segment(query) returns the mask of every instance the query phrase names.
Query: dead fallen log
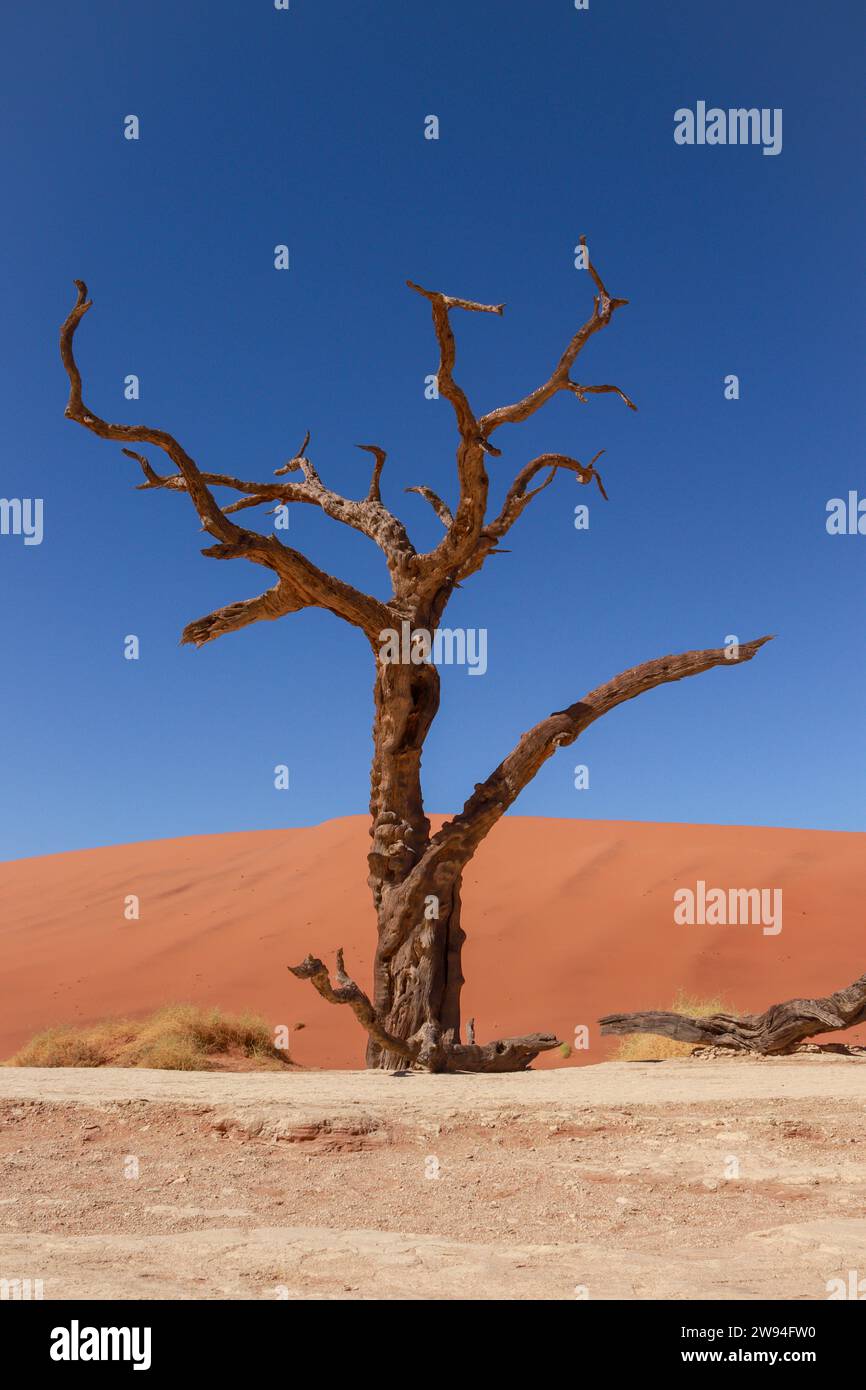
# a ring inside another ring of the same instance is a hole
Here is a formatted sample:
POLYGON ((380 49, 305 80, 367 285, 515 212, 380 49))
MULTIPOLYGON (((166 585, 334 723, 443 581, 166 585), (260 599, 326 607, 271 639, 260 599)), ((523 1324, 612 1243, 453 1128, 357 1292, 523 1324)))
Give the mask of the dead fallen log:
POLYGON ((645 1033, 660 1035, 685 1043, 721 1047, 769 1055, 790 1052, 801 1042, 813 1036, 852 1027, 866 1020, 866 974, 847 988, 820 999, 793 999, 771 1006, 762 1014, 736 1017, 721 1013, 697 1018, 671 1012, 644 1012, 608 1015, 600 1019, 602 1035, 645 1033))

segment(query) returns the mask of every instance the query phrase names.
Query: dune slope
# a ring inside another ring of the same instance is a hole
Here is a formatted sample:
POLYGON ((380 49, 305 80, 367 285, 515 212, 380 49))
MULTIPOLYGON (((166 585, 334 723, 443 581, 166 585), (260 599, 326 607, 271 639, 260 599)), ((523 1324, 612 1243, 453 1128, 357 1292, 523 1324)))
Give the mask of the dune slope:
MULTIPOLYGON (((544 1067, 599 1061, 611 1055, 618 1043, 600 1039, 594 1021, 606 1012, 670 1006, 676 991, 723 997, 736 1011, 758 1011, 787 996, 824 994, 846 985, 866 970, 860 923, 865 836, 855 833, 507 817, 498 825, 469 868, 465 883, 464 1017, 475 1016, 478 1040, 539 1029, 573 1042, 576 1027, 588 1024, 590 1046, 566 1062, 557 1054, 539 1060, 544 1067), (758 926, 675 925, 672 893, 701 879, 710 887, 782 889, 783 930, 770 936, 758 926)), ((3 963, 0 1057, 8 1056, 33 1033, 54 1024, 149 1012, 165 1002, 186 1001, 234 1010, 252 1009, 292 1030, 292 1055, 303 1065, 338 1069, 363 1065, 363 1039, 350 1011, 329 1006, 285 969, 311 951, 329 960, 342 944, 348 969, 367 987, 376 932, 366 886, 367 820, 352 816, 311 828, 186 838, 96 849, 0 864, 0 957, 3 963), (123 907, 130 894, 139 897, 140 918, 126 921, 123 907)), ((845 1036, 866 1043, 865 1026, 845 1036)))

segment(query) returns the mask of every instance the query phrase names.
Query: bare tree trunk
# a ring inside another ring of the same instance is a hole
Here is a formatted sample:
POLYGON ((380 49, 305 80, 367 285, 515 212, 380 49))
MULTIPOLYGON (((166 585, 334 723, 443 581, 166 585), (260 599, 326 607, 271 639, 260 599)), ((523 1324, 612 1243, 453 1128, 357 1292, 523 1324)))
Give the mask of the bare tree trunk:
MULTIPOLYGON (((461 956, 465 935, 461 925, 460 881, 458 877, 446 899, 432 881, 422 885, 430 890, 412 917, 405 921, 381 920, 374 969, 376 1008, 389 1034, 406 1041, 426 1032, 434 1053, 430 1060, 436 1067, 438 1044, 446 1048, 460 1041, 460 993, 463 983, 461 956), (400 944, 393 950, 395 939, 400 944), (414 920, 420 910, 420 920, 414 920)), ((405 1057, 389 1052, 371 1038, 367 1051, 367 1065, 392 1070, 405 1067, 405 1057)))
MULTIPOLYGON (((443 1009, 446 981, 447 923, 422 919, 419 923, 409 926, 405 934, 396 923, 386 921, 380 924, 374 969, 376 1010, 389 1034, 407 1042, 427 1030, 434 1041, 443 1035, 443 1009), (396 935, 401 939, 398 948, 392 952, 389 945, 396 935)), ((367 1048, 367 1065, 389 1070, 402 1069, 405 1065, 405 1058, 382 1047, 372 1038, 367 1048)))
MULTIPOLYGON (((433 664, 378 663, 375 687, 374 754, 371 776, 372 845, 368 858, 370 887, 377 913, 378 940, 374 963, 374 1007, 387 1032, 405 1042, 427 1029, 432 1050, 460 1040, 461 951, 465 935, 460 924, 462 865, 458 862, 423 863, 430 841, 430 825, 423 808, 420 774, 422 746, 439 706, 439 674, 433 664)), ((367 1066, 393 1070, 406 1066, 405 1056, 388 1050, 371 1036, 367 1050, 367 1066)))

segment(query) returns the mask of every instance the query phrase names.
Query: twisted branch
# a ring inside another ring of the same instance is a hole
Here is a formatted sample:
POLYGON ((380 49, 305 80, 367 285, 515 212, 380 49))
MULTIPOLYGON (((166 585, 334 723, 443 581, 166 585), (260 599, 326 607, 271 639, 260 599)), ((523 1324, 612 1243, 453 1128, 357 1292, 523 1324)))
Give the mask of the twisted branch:
POLYGON ((345 972, 342 947, 336 953, 337 964, 335 974, 338 988, 333 988, 327 968, 320 959, 309 955, 297 966, 287 968, 299 979, 309 979, 321 996, 329 1002, 335 1004, 348 1004, 368 1034, 384 1047, 411 1061, 418 1054, 418 1046, 397 1038, 384 1029, 369 998, 345 972))

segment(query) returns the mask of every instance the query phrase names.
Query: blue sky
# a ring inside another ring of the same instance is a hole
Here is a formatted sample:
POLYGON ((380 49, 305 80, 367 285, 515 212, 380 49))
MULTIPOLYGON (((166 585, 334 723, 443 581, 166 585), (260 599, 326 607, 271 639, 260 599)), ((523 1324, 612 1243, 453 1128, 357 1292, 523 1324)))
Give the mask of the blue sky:
MULTIPOLYGON (((454 596, 449 624, 488 629, 488 674, 443 671, 443 703, 424 761, 428 809, 453 812, 529 726, 624 668, 665 653, 773 632, 778 639, 750 665, 661 689, 615 712, 546 766, 514 808, 520 814, 864 829, 864 536, 828 536, 826 501, 866 487, 863 465, 862 8, 857 2, 595 0, 581 13, 567 0, 414 3, 295 0, 281 13, 267 0, 50 3, 6 15, 1 66, 5 369, 0 380, 4 496, 44 498, 44 543, 0 535, 4 720, 0 854, 4 858, 155 837, 314 823, 367 808, 373 662, 359 633, 316 611, 234 633, 199 651, 177 645, 185 622, 264 588, 258 567, 202 559, 197 518, 183 496, 133 490, 139 477, 118 448, 67 422, 56 332, 82 276, 95 302, 76 340, 87 401, 106 418, 169 428, 204 468, 267 479, 312 430, 311 456, 328 484, 353 496, 366 492, 367 459, 352 446, 372 438, 389 450, 383 492, 424 547, 437 541, 440 523, 405 486, 424 483, 453 498, 454 432, 448 403, 424 400, 424 378, 437 364, 427 306, 403 286, 407 277, 458 296, 507 303, 505 318, 455 314, 459 378, 480 411, 511 400, 544 378, 592 302, 586 273, 574 269, 572 247, 583 232, 610 291, 631 301, 581 357, 578 380, 619 383, 641 408, 633 415, 615 397, 558 398, 528 423, 499 431, 494 498, 533 454, 558 449, 586 459, 603 447, 609 504, 562 476, 528 509, 499 557, 454 596), (674 144, 674 111, 697 104, 783 108, 783 151, 674 144), (590 502, 590 530, 574 531, 573 507, 590 502), (590 766, 590 790, 573 789, 574 763, 590 766), (123 660, 123 637, 140 636, 141 660, 123 660), (290 246, 291 270, 273 269, 275 244, 290 246), (290 766, 290 790, 274 790, 274 764, 290 766), (124 400, 126 374, 140 376, 141 400, 124 400), (122 138, 127 114, 140 116, 140 140, 122 138), (740 400, 724 400, 726 374, 740 376, 740 400), (439 116, 440 140, 424 140, 426 115, 439 116)), ((385 597, 387 576, 375 546, 308 508, 293 508, 289 540, 322 566, 385 597)))

